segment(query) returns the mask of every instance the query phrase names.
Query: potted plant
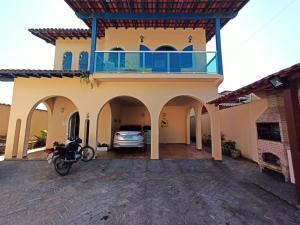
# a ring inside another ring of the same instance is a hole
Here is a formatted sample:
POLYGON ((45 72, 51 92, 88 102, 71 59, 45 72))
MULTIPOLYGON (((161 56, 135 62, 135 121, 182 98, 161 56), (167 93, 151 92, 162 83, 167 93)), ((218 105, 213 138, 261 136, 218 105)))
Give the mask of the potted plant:
POLYGON ((97 151, 108 151, 109 146, 107 145, 109 144, 103 143, 104 144, 98 143, 97 147, 97 151))
POLYGON ((229 141, 223 141, 222 144, 222 152, 224 155, 231 156, 231 152, 235 150, 236 150, 236 142, 231 140, 227 140, 229 141))
POLYGON ((233 149, 232 151, 231 149, 231 157, 235 159, 239 158, 241 155, 241 151, 237 149, 233 149))

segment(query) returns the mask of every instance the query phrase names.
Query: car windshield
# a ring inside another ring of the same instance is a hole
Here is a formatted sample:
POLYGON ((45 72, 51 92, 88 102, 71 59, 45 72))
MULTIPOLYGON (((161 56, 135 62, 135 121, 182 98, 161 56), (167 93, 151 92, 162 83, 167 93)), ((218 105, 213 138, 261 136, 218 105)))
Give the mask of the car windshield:
POLYGON ((143 128, 139 125, 123 125, 122 127, 121 125, 119 131, 141 131, 142 129, 143 128))

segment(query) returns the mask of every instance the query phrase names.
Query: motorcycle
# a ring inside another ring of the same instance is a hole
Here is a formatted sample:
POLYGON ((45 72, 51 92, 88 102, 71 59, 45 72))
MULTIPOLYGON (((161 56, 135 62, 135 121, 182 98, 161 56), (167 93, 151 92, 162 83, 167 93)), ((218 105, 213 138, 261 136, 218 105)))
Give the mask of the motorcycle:
POLYGON ((72 164, 77 162, 80 160, 84 161, 82 162, 87 162, 93 159, 95 155, 95 151, 92 147, 88 146, 81 147, 82 140, 79 137, 66 145, 62 144, 57 145, 52 149, 50 149, 46 150, 47 160, 49 164, 53 163, 55 170, 59 175, 64 176, 68 174, 71 168, 72 164))

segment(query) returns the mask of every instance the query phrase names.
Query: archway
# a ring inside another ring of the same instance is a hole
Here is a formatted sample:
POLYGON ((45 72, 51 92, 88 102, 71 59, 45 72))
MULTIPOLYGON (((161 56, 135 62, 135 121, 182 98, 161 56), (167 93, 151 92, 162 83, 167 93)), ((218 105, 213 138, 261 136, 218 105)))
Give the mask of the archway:
POLYGON ((98 118, 97 141, 98 145, 97 152, 97 158, 114 159, 114 158, 143 159, 150 159, 151 141, 151 120, 150 113, 148 109, 145 104, 138 99, 134 97, 128 96, 118 96, 108 101, 102 108, 99 113, 98 118), (121 147, 118 143, 114 143, 115 135, 126 126, 136 126, 136 131, 140 131, 140 135, 143 135, 145 144, 144 148, 140 146, 137 142, 135 144, 134 137, 130 142, 134 145, 128 144, 127 147, 124 141, 121 147), (101 146, 108 146, 107 152, 104 148, 100 149, 101 146))
POLYGON ((212 159, 211 154, 205 151, 202 151, 202 127, 201 129, 203 103, 199 100, 193 97, 184 95, 175 97, 168 101, 163 107, 160 113, 159 122, 159 158, 164 159, 212 159), (194 136, 193 140, 191 142, 191 136, 194 136), (191 132, 191 128, 194 130, 191 132))
POLYGON ((78 119, 79 115, 78 110, 74 103, 69 99, 65 97, 59 96, 51 96, 43 99, 36 103, 32 108, 28 116, 26 126, 25 138, 25 142, 23 156, 28 156, 29 159, 36 158, 44 158, 43 150, 46 148, 51 148, 54 142, 65 143, 69 139, 76 136, 79 132, 79 120, 74 123, 74 119, 78 119))

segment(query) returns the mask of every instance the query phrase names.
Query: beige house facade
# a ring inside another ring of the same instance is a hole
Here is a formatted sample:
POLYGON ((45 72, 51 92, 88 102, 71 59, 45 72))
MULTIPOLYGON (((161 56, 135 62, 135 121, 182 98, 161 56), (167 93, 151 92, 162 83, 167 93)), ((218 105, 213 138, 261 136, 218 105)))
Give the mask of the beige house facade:
POLYGON ((191 134, 195 137, 195 148, 200 151, 202 147, 202 112, 206 111, 209 116, 210 131, 212 138, 211 154, 213 160, 222 160, 221 144, 220 113, 218 105, 207 103, 218 97, 218 88, 223 80, 223 73, 220 29, 228 22, 236 16, 239 11, 248 1, 244 0, 235 1, 231 4, 220 4, 216 1, 183 3, 180 9, 175 1, 159 1, 155 4, 146 5, 137 1, 125 6, 116 5, 112 2, 100 1, 98 5, 91 1, 88 8, 79 0, 66 0, 67 4, 73 9, 77 17, 87 24, 90 29, 29 29, 32 34, 55 46, 54 70, 0 70, 1 81, 14 81, 13 102, 10 113, 5 154, 6 159, 27 157, 28 143, 34 111, 41 102, 46 106, 48 114, 48 134, 46 147, 51 148, 54 141, 65 142, 72 137, 81 137, 85 143, 95 148, 98 143, 111 144, 112 136, 121 124, 138 124, 151 130, 149 146, 151 159, 160 159, 160 144, 191 144, 191 134), (216 40, 216 51, 207 51, 206 44, 214 35, 216 40), (193 133, 191 132, 190 115, 191 109, 194 114, 195 125, 193 133))

